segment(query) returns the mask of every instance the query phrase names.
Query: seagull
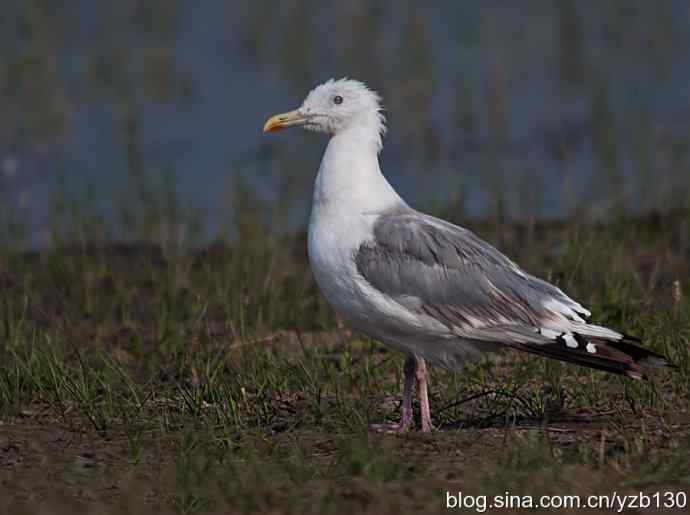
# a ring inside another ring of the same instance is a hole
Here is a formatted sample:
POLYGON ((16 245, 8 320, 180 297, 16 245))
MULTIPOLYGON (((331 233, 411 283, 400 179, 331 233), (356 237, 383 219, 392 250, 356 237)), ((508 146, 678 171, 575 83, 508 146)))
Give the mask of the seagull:
POLYGON ((314 277, 325 298, 353 327, 405 354, 402 411, 400 423, 372 426, 377 431, 403 433, 414 427, 412 401, 413 383, 417 385, 423 433, 433 429, 429 406, 426 362, 454 370, 487 352, 510 348, 639 379, 646 378, 643 368, 669 366, 665 357, 640 345, 639 339, 589 322, 590 312, 555 286, 525 272, 509 258, 470 231, 411 208, 382 175, 378 159, 386 129, 380 96, 361 82, 352 79, 330 80, 314 88, 298 109, 268 118, 263 129, 267 133, 294 126, 330 135, 316 176, 308 232, 308 256, 314 277))

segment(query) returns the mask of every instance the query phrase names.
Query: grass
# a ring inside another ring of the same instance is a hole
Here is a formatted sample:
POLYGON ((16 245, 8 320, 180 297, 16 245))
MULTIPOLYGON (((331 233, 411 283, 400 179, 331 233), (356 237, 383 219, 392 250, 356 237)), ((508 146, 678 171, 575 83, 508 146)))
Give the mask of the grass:
POLYGON ((689 490, 690 301, 674 292, 674 280, 683 286, 690 274, 686 213, 622 220, 609 224, 480 225, 473 228, 524 264, 591 306, 596 320, 639 336, 678 364, 678 371, 663 371, 646 384, 528 356, 509 354, 474 363, 461 372, 432 369, 431 410, 437 431, 430 435, 412 433, 401 437, 368 433, 368 424, 398 418, 402 357, 342 325, 317 292, 307 266, 303 236, 260 236, 260 231, 246 233, 248 245, 219 244, 189 252, 148 245, 61 246, 37 254, 8 250, 0 258, 0 509, 8 513, 71 513, 76 509, 97 513, 372 513, 444 512, 446 491, 480 495, 603 494, 689 490))

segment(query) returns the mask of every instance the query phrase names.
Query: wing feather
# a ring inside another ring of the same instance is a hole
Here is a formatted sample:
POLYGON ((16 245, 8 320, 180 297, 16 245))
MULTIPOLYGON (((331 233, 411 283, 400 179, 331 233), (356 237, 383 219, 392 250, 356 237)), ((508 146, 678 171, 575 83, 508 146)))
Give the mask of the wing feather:
POLYGON ((464 339, 502 344, 523 351, 637 378, 643 377, 640 364, 669 365, 664 357, 636 344, 636 340, 607 328, 587 323, 590 313, 555 286, 524 272, 506 256, 468 230, 406 208, 380 215, 374 226, 373 240, 361 244, 355 256, 358 271, 376 289, 413 311, 423 313, 445 324, 451 332, 464 339))
POLYGON ((408 305, 413 298, 417 308, 456 330, 466 333, 480 327, 513 325, 532 328, 549 327, 567 320, 582 321, 590 313, 553 285, 525 273, 507 257, 469 231, 432 217, 411 211, 400 214, 382 215, 374 226, 374 239, 360 246, 355 257, 359 272, 379 291, 408 305))

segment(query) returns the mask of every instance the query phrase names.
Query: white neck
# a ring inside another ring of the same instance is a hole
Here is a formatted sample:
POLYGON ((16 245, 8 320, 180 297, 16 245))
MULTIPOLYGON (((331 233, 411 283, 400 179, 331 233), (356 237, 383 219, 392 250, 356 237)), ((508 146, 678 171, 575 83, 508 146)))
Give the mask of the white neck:
POLYGON ((332 136, 324 153, 315 182, 312 211, 312 216, 322 213, 341 215, 376 213, 404 202, 382 174, 379 166, 378 155, 381 145, 380 126, 372 120, 371 124, 356 124, 332 136))

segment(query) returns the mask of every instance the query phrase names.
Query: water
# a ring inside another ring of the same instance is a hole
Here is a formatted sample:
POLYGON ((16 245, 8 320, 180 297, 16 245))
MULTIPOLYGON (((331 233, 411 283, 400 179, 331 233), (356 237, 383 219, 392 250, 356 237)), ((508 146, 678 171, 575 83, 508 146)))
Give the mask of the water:
POLYGON ((384 95, 390 128, 382 158, 383 172, 413 205, 425 207, 460 201, 466 216, 563 217, 578 211, 597 215, 617 208, 632 212, 690 202, 690 5, 686 1, 626 2, 441 2, 433 8, 404 2, 330 4, 311 0, 237 2, 123 1, 114 6, 102 0, 59 2, 8 0, 1 26, 0 186, 4 195, 4 211, 27 227, 31 242, 46 243, 56 210, 56 198, 68 196, 117 227, 130 205, 151 203, 165 185, 173 184, 180 210, 198 213, 207 238, 231 224, 238 177, 270 206, 290 193, 290 227, 300 227, 308 211, 311 182, 326 140, 294 130, 266 137, 260 131, 267 116, 296 107, 312 85, 332 77, 351 76, 365 81, 384 95))

